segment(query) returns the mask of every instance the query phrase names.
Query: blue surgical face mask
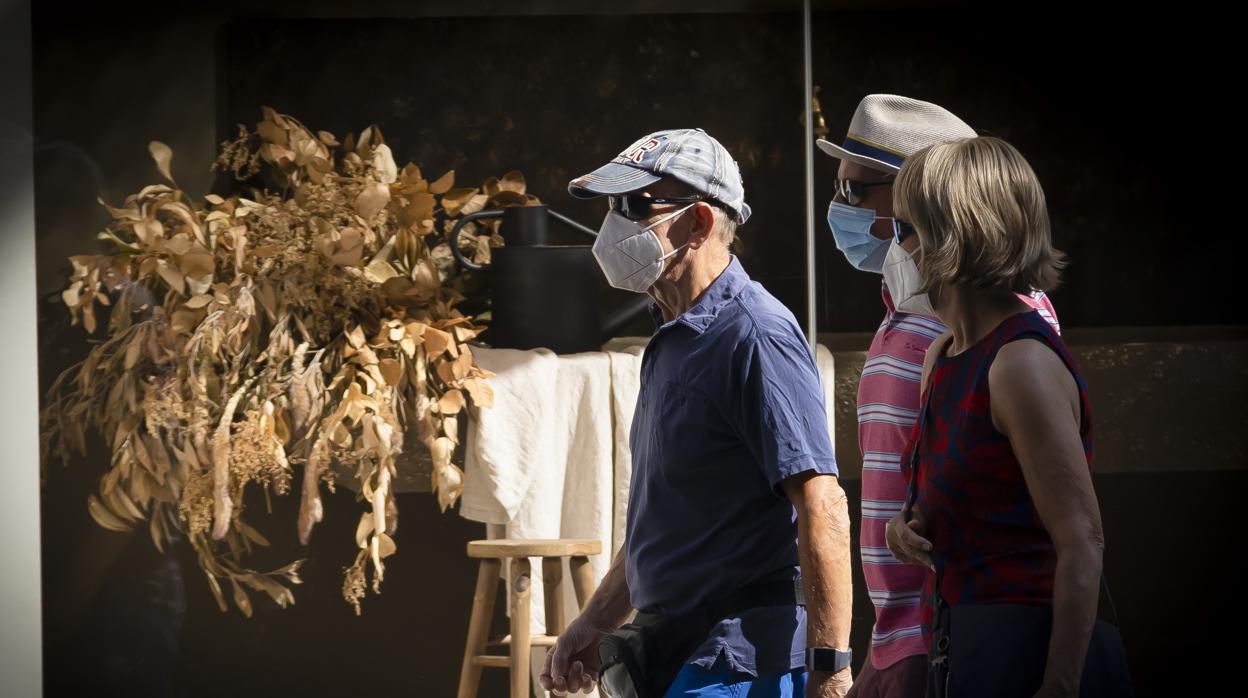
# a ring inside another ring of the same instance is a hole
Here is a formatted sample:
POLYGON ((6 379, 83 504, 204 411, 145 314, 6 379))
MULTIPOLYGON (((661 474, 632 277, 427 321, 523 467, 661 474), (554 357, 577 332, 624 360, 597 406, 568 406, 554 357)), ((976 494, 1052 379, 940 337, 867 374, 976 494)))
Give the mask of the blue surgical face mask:
POLYGON ((893 221, 894 237, 896 236, 896 221, 891 217, 876 217, 874 209, 867 209, 833 201, 829 207, 827 219, 837 247, 844 254, 851 265, 860 270, 881 273, 891 240, 877 238, 871 234, 870 230, 876 219, 885 219, 893 221))

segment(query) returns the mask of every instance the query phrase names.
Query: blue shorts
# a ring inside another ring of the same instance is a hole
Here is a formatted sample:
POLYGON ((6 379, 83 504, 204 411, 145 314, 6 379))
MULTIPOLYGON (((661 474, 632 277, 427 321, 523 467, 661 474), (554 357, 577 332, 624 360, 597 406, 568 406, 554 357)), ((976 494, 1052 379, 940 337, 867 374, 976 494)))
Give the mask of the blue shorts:
POLYGON ((721 661, 710 671, 692 664, 685 664, 666 694, 664 698, 802 698, 805 694, 807 675, 805 669, 797 669, 785 674, 754 677, 746 673, 733 671, 721 661))

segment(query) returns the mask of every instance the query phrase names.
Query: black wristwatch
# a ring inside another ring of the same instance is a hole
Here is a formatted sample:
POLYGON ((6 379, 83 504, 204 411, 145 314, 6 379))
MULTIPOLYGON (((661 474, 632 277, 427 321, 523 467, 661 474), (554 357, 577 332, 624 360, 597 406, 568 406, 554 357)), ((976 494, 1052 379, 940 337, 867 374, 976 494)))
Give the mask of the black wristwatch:
POLYGON ((825 647, 812 647, 806 649, 806 669, 810 672, 817 671, 831 674, 836 673, 851 665, 852 661, 852 648, 843 650, 825 647))

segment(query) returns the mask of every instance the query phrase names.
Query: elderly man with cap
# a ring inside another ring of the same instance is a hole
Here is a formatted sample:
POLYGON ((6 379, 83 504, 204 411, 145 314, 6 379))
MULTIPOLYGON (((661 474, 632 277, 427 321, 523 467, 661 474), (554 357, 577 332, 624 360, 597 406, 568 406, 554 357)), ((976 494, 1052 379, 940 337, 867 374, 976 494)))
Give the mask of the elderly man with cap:
POLYGON ((625 543, 595 594, 549 652, 540 683, 557 694, 590 691, 598 681, 610 696, 843 696, 850 685, 851 572, 847 502, 839 485, 815 360, 792 313, 750 277, 729 250, 736 227, 750 216, 738 167, 724 147, 700 129, 661 131, 642 138, 608 164, 569 183, 569 193, 580 198, 608 196, 609 209, 594 246, 594 254, 611 285, 651 296, 657 329, 646 348, 630 440, 633 462, 625 543), (638 616, 622 626, 635 608, 638 616))
MULTIPOLYGON (((924 696, 927 673, 927 653, 922 636, 920 602, 926 569, 897 563, 888 546, 888 521, 900 511, 907 494, 899 460, 919 411, 921 369, 928 346, 945 330, 925 294, 914 293, 921 286, 914 257, 919 247, 917 234, 893 218, 893 182, 905 158, 932 144, 976 137, 976 132, 958 117, 938 105, 895 95, 873 94, 861 99, 841 146, 820 139, 817 144, 825 153, 840 160, 835 195, 828 209, 828 222, 837 246, 855 269, 883 274, 882 295, 886 313, 867 353, 858 391, 859 446, 862 454, 862 511, 860 545, 865 582, 876 612, 871 645, 851 694, 860 698, 903 698, 924 696)), ((1056 314, 1043 292, 1019 297, 1056 327, 1056 314)), ((923 522, 915 518, 901 535, 922 535, 923 522)))

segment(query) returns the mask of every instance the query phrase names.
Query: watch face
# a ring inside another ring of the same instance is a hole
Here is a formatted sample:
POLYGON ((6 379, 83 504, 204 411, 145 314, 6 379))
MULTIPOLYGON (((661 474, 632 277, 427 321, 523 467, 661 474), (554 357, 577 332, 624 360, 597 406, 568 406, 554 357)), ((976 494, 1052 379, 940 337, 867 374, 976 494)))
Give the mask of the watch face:
POLYGON ((807 648, 806 657, 806 667, 808 671, 817 671, 831 673, 836 673, 851 665, 852 661, 852 650, 840 650, 825 647, 807 648))

